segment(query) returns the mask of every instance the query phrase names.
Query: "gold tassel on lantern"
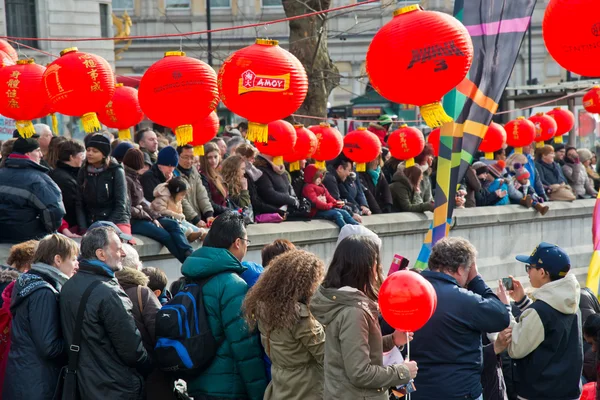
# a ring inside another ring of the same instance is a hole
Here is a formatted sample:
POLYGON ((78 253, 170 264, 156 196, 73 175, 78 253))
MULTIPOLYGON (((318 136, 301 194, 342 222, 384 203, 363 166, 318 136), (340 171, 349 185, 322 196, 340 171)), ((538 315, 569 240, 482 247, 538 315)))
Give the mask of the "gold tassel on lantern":
POLYGON ((365 172, 366 170, 366 163, 356 163, 356 172, 365 172))
POLYGON ((523 149, 520 147, 518 147, 514 149, 514 153, 517 154, 523 154, 523 149))
POLYGON ((60 136, 59 129, 58 121, 57 117, 55 113, 52 113, 50 114, 52 123, 52 128, 54 135, 60 136))
POLYGON ((535 147, 538 149, 543 148, 545 145, 546 144, 542 141, 538 142, 537 141, 535 147))
POLYGON ((16 122, 16 126, 19 133, 21 137, 25 138, 29 138, 33 136, 35 134, 35 130, 33 124, 29 121, 23 120, 19 120, 17 121, 16 122))
POLYGON ((283 161, 283 157, 281 156, 276 156, 274 157, 273 158, 273 164, 277 166, 279 166, 284 165, 283 161))
POLYGON ((129 127, 128 129, 120 129, 118 132, 118 138, 123 141, 130 141, 131 139, 131 135, 129 127))
POLYGON ((494 156, 493 158, 494 153, 492 152, 485 152, 485 158, 488 160, 493 160, 494 156))
POLYGON ((290 172, 299 171, 300 169, 300 162, 298 161, 296 161, 289 164, 289 170, 290 172))
POLYGON ((202 145, 198 145, 200 146, 194 146, 193 149, 193 154, 196 156, 204 156, 204 146, 202 145))
POLYGON ((410 158, 405 161, 405 167, 408 168, 413 167, 415 164, 414 158, 410 158))
POLYGON ((184 125, 178 126, 175 130, 176 137, 178 146, 183 146, 187 144, 193 140, 193 129, 192 125, 187 124, 189 125, 184 125))
POLYGON ((440 101, 435 103, 427 104, 420 107, 420 111, 423 118, 427 125, 432 128, 440 127, 445 123, 454 121, 451 117, 447 115, 440 101))
POLYGON ((249 122, 248 125, 247 138, 249 141, 261 143, 267 143, 268 139, 268 124, 262 124, 253 122, 249 122))
POLYGON ((85 132, 88 133, 93 133, 101 130, 101 126, 100 122, 97 117, 97 115, 95 112, 91 112, 83 115, 81 117, 82 124, 85 132))
POLYGON ((324 169, 326 168, 326 164, 325 161, 316 161, 315 164, 316 168, 319 169, 324 169))
POLYGON ((562 144, 563 142, 563 136, 557 136, 555 137, 554 138, 554 143, 558 144, 562 144))

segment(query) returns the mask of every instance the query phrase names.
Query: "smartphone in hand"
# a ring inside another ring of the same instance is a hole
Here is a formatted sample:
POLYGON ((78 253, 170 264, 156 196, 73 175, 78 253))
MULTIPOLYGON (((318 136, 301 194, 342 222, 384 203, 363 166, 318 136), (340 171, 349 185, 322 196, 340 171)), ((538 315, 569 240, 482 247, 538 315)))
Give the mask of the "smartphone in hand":
POLYGON ((502 284, 506 289, 507 290, 514 290, 514 287, 513 282, 511 278, 502 278, 502 284))
POLYGON ((407 269, 410 261, 402 256, 397 254, 395 254, 388 272, 388 276, 395 272, 407 269))

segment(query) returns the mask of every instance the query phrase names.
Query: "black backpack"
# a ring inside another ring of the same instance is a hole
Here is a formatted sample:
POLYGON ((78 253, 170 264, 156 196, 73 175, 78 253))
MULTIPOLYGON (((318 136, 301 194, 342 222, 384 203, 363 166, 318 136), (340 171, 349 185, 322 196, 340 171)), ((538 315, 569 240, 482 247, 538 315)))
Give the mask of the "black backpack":
POLYGON ((215 339, 211 331, 206 314, 202 293, 203 286, 213 277, 201 281, 188 283, 166 304, 157 313, 155 326, 157 341, 155 348, 155 358, 159 368, 163 371, 169 373, 176 378, 183 378, 195 376, 208 367, 215 356, 219 344, 215 339))

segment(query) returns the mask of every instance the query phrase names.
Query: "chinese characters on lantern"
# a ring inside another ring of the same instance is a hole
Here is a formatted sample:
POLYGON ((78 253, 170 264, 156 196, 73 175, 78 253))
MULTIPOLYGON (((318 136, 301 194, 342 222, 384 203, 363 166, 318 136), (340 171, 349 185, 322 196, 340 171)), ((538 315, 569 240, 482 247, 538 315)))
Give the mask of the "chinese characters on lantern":
POLYGON ((20 83, 19 77, 21 73, 18 71, 13 71, 10 78, 7 82, 8 89, 6 93, 8 98, 8 104, 9 108, 20 108, 18 101, 17 94, 17 90, 20 83))
POLYGON ((79 56, 79 58, 83 64, 89 71, 87 72, 92 80, 92 84, 89 89, 93 92, 99 91, 103 91, 100 83, 98 80, 99 75, 97 69, 96 70, 97 65, 91 54, 83 54, 79 56))
POLYGON ((113 108, 113 103, 111 100, 106 106, 106 113, 109 118, 112 122, 116 122, 118 121, 114 111, 113 108))

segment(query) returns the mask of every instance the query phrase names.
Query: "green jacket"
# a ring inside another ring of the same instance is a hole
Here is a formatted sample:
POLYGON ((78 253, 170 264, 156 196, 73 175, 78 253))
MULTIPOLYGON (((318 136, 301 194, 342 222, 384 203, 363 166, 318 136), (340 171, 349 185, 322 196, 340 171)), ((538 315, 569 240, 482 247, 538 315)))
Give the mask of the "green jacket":
POLYGON ((298 303, 298 312, 301 319, 290 329, 282 329, 274 330, 267 336, 261 328, 260 319, 258 322, 262 343, 272 363, 271 369, 272 379, 264 396, 264 400, 275 400, 279 399, 292 400, 323 400, 323 372, 325 333, 320 323, 313 318, 305 304, 298 303))
POLYGON ((424 203, 420 193, 415 191, 411 183, 401 170, 394 174, 390 187, 390 191, 392 196, 394 209, 399 212, 418 212, 433 211, 433 204, 429 202, 428 203, 424 203))
POLYGON ((188 381, 188 391, 193 398, 203 395, 225 398, 258 400, 262 399, 267 385, 267 380, 258 336, 248 332, 246 323, 242 316, 242 304, 248 289, 247 285, 239 275, 247 269, 226 249, 201 247, 188 257, 182 267, 182 274, 188 278, 199 279, 214 276, 203 288, 203 298, 207 316, 211 330, 217 342, 221 343, 212 364, 197 377, 188 381))
POLYGON ((387 388, 408 383, 410 379, 408 368, 402 365, 383 366, 383 352, 392 350, 394 344, 391 335, 382 338, 378 320, 377 304, 368 298, 361 292, 353 288, 327 289, 321 286, 311 300, 310 308, 313 315, 326 329, 324 377, 324 399, 331 400, 361 399, 376 400, 388 400, 387 388))

